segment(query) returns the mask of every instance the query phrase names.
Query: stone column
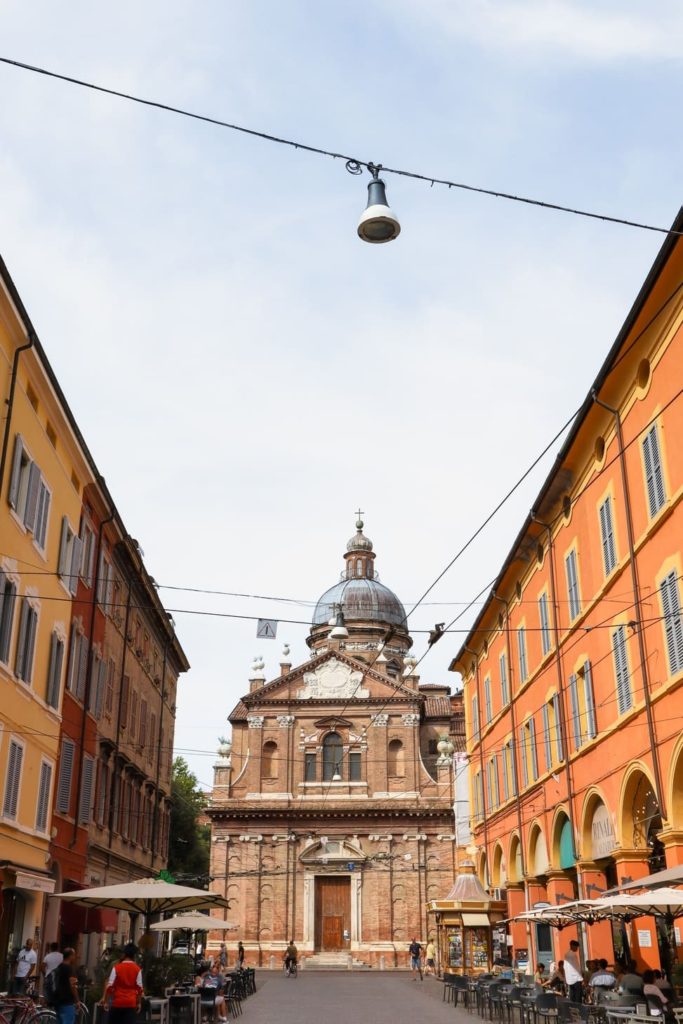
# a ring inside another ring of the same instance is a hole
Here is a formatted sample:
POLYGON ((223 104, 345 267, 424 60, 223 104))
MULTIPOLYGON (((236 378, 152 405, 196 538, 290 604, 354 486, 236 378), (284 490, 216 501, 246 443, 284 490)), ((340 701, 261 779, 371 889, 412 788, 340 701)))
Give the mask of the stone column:
MULTIPOLYGON (((629 931, 629 939, 633 958, 641 970, 649 968, 654 969, 661 969, 655 922, 652 917, 639 917, 626 926, 629 931)), ((645 850, 641 849, 634 850, 621 849, 614 852, 614 857, 617 869, 617 873, 620 883, 629 878, 634 881, 651 873, 645 850)))
MULTIPOLYGON (((512 938, 512 945, 509 949, 512 957, 516 957, 516 952, 521 949, 528 949, 530 960, 532 946, 530 934, 530 927, 528 923, 512 921, 508 926, 508 931, 512 938)), ((526 910, 524 888, 524 883, 507 883, 506 894, 509 918, 515 917, 526 910)))
MULTIPOLYGON (((547 877, 547 900, 552 905, 559 905, 574 900, 573 881, 563 870, 549 871, 547 877)), ((569 947, 569 942, 573 939, 582 942, 576 925, 564 927, 560 932, 556 927, 551 929, 554 956, 555 960, 563 959, 565 953, 569 947)))
MULTIPOLYGON (((599 959, 603 957, 611 964, 614 955, 612 927, 611 922, 602 920, 584 928, 586 938, 587 954, 588 959, 599 959)), ((583 898, 592 899, 598 898, 608 887, 605 873, 592 861, 582 861, 577 863, 577 868, 581 874, 583 898)))

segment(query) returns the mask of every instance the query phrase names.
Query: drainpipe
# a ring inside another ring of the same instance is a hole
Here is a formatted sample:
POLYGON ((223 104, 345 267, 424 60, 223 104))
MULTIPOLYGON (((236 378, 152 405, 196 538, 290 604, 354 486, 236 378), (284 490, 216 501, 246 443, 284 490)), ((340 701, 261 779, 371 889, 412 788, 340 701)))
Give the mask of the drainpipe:
POLYGON ((153 866, 156 853, 156 836, 158 820, 157 807, 158 809, 158 799, 160 776, 160 768, 162 733, 163 713, 165 694, 165 677, 167 661, 168 639, 164 645, 162 668, 162 677, 160 691, 159 722, 158 729, 155 786, 153 805, 150 847, 151 851, 151 865, 153 866))
POLYGON ((662 820, 666 820, 666 812, 657 746, 657 739, 650 694, 650 684, 644 635, 642 627, 642 612, 639 582, 635 551, 635 543, 632 510, 625 457, 621 417, 619 410, 610 406, 599 398, 597 392, 593 390, 592 395, 594 402, 613 415, 614 419, 619 452, 619 457, 623 494, 625 506, 630 568, 636 618, 636 625, 648 731, 653 757, 653 765, 656 795, 662 820))
POLYGON ((576 864, 578 860, 574 811, 574 794, 570 761, 570 754, 565 703, 566 699, 566 694, 564 686, 559 634, 554 549, 551 527, 537 518, 532 510, 530 516, 533 521, 546 530, 548 539, 548 550, 550 573, 551 596, 553 613, 553 632, 555 644, 555 660, 557 675, 558 692, 560 697, 559 703, 560 717, 560 731, 563 747, 567 785, 568 802, 572 841, 572 853, 576 864))
POLYGON ((9 395, 6 401, 7 410, 5 422, 5 427, 0 458, 0 494, 2 491, 8 450, 15 391, 18 374, 19 361, 21 353, 32 348, 36 340, 35 334, 29 330, 27 343, 17 347, 14 354, 10 384, 9 395))
POLYGON ((485 790, 486 792, 483 755, 483 741, 481 725, 480 688, 480 678, 478 654, 470 648, 465 645, 464 650, 473 655, 475 659, 475 674, 477 693, 477 721, 476 725, 477 729, 481 775, 481 788, 483 819, 485 858, 486 871, 485 875, 487 888, 490 880, 489 867, 488 832, 487 824, 485 790))
POLYGON ((76 812, 73 825, 72 838, 69 845, 71 850, 77 842, 80 812, 80 796, 83 772, 85 736, 88 707, 92 685, 93 649, 93 638, 96 608, 98 603, 97 594, 99 583, 99 573, 101 557, 103 530, 106 525, 113 521, 115 513, 111 513, 108 517, 101 521, 98 530, 95 571, 92 583, 92 593, 87 660, 86 683, 81 719, 78 768, 76 788, 76 812))

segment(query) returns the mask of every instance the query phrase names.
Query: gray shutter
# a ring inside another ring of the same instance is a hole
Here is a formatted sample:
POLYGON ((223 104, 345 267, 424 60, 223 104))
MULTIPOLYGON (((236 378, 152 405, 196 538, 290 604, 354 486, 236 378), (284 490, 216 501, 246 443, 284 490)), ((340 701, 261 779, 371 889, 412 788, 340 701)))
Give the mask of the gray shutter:
POLYGON ((613 531, 613 524, 611 508, 611 500, 608 496, 599 509, 599 513, 602 541, 604 567, 606 576, 610 574, 616 563, 616 555, 613 531))
POLYGON ((107 664, 103 658, 99 662, 97 681, 97 692, 95 704, 95 716, 99 719, 102 713, 104 692, 106 686, 107 668, 107 664))
POLYGON ((15 666, 15 673, 18 678, 23 679, 24 675, 25 652, 28 623, 28 614, 29 606, 27 600, 23 598, 20 616, 19 634, 17 644, 15 666))
POLYGON ((27 630, 25 652, 23 670, 23 679, 28 683, 32 681, 33 665, 33 660, 38 617, 36 610, 29 605, 27 615, 27 630))
POLYGON ((36 818, 36 831, 43 833, 47 833, 48 811, 48 805, 52 773, 52 766, 42 761, 41 766, 36 818))
POLYGON ((50 505, 51 499, 49 491, 46 486, 44 480, 41 478, 39 489, 39 495, 38 504, 34 534, 35 539, 41 549, 45 548, 50 505))
POLYGON ((1 583, 0 598, 1 602, 0 609, 0 661, 9 663, 10 646, 16 596, 16 585, 6 579, 3 573, 1 583))
POLYGON ((71 788, 75 746, 73 742, 69 739, 65 738, 62 743, 57 789, 56 806, 57 811, 63 814, 68 814, 70 806, 71 788))
POLYGON ((84 755, 83 764, 83 772, 81 790, 79 805, 79 822, 82 824, 88 824, 91 818, 93 790, 94 768, 94 759, 88 755, 84 755))
POLYGON ((16 435, 8 497, 8 501, 11 507, 16 510, 18 500, 22 458, 23 450, 23 441, 21 435, 16 435))
POLYGON ((528 766, 526 744, 527 746, 526 738, 527 730, 524 725, 520 730, 520 757, 522 768, 522 784, 525 789, 528 785, 528 766))
POLYGON ((589 739, 593 739, 597 734, 594 697, 590 661, 584 662, 584 694, 586 713, 586 734, 589 739))
POLYGON ((532 777, 534 781, 538 778, 538 761, 536 741, 535 719, 531 718, 528 723, 529 727, 529 738, 531 753, 531 767, 532 777))
POLYGON ((40 470, 36 464, 32 462, 29 469, 29 475, 26 502, 24 510, 24 523, 28 530, 33 531, 35 523, 38 498, 38 491, 41 478, 40 470))
POLYGON ((547 704, 544 704, 542 711, 544 738, 544 743, 546 762, 546 767, 549 771, 552 766, 552 753, 550 729, 550 718, 547 704))
POLYGON ((670 674, 674 675, 683 668, 683 627, 681 621, 680 606, 677 575, 674 570, 661 584, 660 591, 664 614, 664 626, 668 657, 670 674))
POLYGON ((58 574, 64 580, 69 570, 68 551, 68 539, 70 531, 68 520, 66 516, 63 515, 61 527, 60 543, 58 563, 58 574))
POLYGON ((75 624, 72 624, 70 632, 69 651, 69 656, 67 672, 67 687, 71 692, 75 692, 77 676, 78 656, 78 635, 75 624))
POLYGON ((613 650, 615 663, 615 672, 616 676, 618 708, 620 715, 631 708, 632 702, 626 650, 625 633, 625 627, 621 626, 612 633, 613 650))
POLYGON ((552 699, 555 715, 556 745, 558 761, 560 762, 564 759, 562 740, 561 721, 560 712, 559 695, 555 693, 552 699))
POLYGON ((54 632, 51 637, 50 656, 49 660, 48 681, 46 700, 48 704, 54 708, 59 708, 59 703, 61 675, 63 662, 64 650, 64 644, 54 632))
POLYGON ((508 692, 505 655, 501 654, 499 659, 502 703, 506 707, 509 699, 508 692))
POLYGON ((486 721, 487 725, 491 720, 492 716, 491 693, 491 686, 490 677, 487 677, 484 682, 485 690, 486 721))
POLYGON ((81 635, 79 639, 79 653, 78 674, 76 696, 80 701, 84 701, 86 688, 88 660, 88 641, 85 635, 81 635))
POLYGON ((509 798, 508 769, 508 746, 507 744, 502 747, 502 767, 503 789, 503 798, 506 802, 509 798))
POLYGON ((71 557, 69 569, 70 575, 69 584, 69 589, 72 595, 76 596, 82 559, 82 550, 83 546, 80 538, 74 535, 72 544, 71 557))
POLYGON ((22 762, 23 758, 23 748, 13 740, 10 743, 8 755, 8 764, 3 809, 3 814, 7 817, 14 819, 17 813, 19 788, 22 762))
POLYGON ((663 506, 666 500, 658 437, 658 433, 656 423, 651 429, 649 433, 650 439, 650 449, 657 506, 657 511, 663 506))
POLYGON ((580 711, 577 684, 577 678, 575 674, 571 674, 569 681, 569 687, 572 716, 573 729, 575 748, 578 749, 582 746, 582 737, 580 711))

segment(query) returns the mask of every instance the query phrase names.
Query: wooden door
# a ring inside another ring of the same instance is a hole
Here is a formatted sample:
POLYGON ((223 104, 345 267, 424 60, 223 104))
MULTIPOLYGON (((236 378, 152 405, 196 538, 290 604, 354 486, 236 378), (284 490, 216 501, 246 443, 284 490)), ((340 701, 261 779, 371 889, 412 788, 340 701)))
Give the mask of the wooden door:
POLYGON ((326 951, 339 951, 350 948, 349 939, 344 937, 345 932, 350 936, 350 877, 320 876, 315 879, 315 941, 316 949, 326 951))

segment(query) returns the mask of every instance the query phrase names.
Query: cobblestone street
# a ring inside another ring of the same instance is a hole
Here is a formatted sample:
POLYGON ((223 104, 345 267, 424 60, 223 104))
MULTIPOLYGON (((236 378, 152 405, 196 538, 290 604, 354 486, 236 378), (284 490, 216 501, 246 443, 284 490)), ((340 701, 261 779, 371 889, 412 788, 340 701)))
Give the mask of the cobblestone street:
POLYGON ((429 977, 422 983, 414 982, 409 972, 365 972, 301 971, 296 979, 285 978, 280 972, 259 971, 257 975, 257 993, 244 1003, 243 1024, 298 1024, 324 1020, 326 1024, 349 1024, 361 1020, 376 1024, 401 1024, 406 1021, 421 1024, 463 1024, 469 1016, 466 1012, 442 1001, 442 983, 429 977))

